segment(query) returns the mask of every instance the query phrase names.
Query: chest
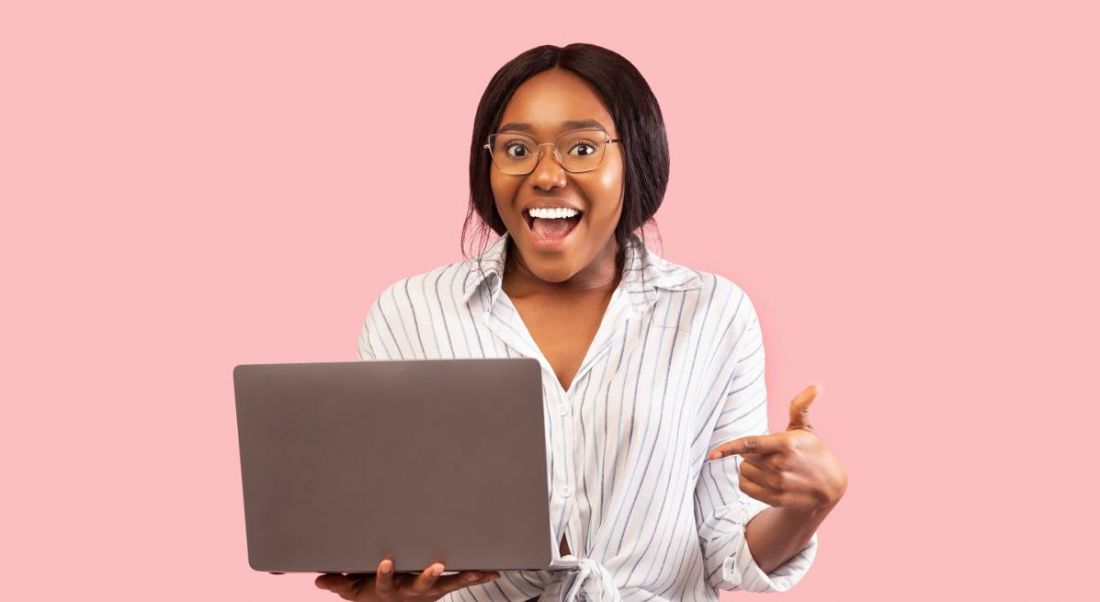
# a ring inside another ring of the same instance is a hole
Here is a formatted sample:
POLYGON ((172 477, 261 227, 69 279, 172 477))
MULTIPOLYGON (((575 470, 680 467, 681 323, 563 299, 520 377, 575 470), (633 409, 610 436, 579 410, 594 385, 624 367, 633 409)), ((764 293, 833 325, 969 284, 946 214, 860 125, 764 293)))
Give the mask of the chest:
POLYGON ((582 362, 599 328, 611 297, 611 291, 591 294, 580 294, 570 298, 552 299, 533 297, 519 298, 512 301, 534 341, 553 368, 556 376, 564 389, 568 389, 582 362))

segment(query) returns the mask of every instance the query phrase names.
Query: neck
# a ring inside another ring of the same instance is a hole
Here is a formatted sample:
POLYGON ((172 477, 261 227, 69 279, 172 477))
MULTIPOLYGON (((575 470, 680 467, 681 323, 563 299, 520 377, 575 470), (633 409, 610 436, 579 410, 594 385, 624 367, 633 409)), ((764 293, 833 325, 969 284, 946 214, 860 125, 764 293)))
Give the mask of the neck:
POLYGON ((509 239, 502 285, 506 293, 511 297, 521 297, 536 294, 564 294, 610 292, 616 288, 621 278, 624 260, 623 250, 613 236, 608 243, 597 255, 590 264, 564 281, 558 282, 549 282, 540 278, 529 269, 512 240, 509 239))

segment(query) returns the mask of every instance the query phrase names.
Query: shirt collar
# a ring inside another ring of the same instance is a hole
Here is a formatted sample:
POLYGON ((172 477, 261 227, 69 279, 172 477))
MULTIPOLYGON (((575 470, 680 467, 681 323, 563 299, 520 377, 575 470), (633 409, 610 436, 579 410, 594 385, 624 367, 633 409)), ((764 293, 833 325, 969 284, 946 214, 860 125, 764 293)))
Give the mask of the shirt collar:
MULTIPOLYGON (((619 286, 631 295, 632 304, 637 308, 643 308, 656 300, 658 289, 681 291, 701 288, 702 282, 697 272, 665 260, 644 247, 644 243, 636 236, 632 234, 626 253, 623 278, 619 286)), ((502 279, 507 253, 509 233, 505 233, 494 241, 479 255, 466 260, 468 268, 464 284, 464 299, 468 300, 482 285, 489 288, 490 306, 496 302, 502 285, 502 279)))

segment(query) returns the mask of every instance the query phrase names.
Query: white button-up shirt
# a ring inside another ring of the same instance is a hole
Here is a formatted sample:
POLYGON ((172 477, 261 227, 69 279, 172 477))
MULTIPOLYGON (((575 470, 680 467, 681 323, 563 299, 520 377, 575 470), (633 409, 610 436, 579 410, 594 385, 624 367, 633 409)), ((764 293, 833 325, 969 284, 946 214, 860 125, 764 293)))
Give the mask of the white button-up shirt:
POLYGON ((485 358, 524 357, 537 359, 542 367, 551 538, 554 560, 545 571, 501 571, 501 579, 452 592, 443 601, 600 600, 718 600, 718 589, 776 593, 788 590, 804 577, 817 553, 817 533, 802 551, 770 573, 764 573, 752 558, 745 536, 745 525, 768 506, 738 489, 740 455, 706 461, 708 449, 741 436, 768 434, 763 338, 754 307, 744 290, 726 278, 674 264, 649 251, 644 260, 640 245, 628 246, 623 273, 596 334, 568 390, 564 389, 502 287, 508 233, 492 242, 481 255, 400 280, 382 291, 365 318, 358 345, 360 359, 485 358), (561 558, 557 543, 565 535, 572 553, 561 558))

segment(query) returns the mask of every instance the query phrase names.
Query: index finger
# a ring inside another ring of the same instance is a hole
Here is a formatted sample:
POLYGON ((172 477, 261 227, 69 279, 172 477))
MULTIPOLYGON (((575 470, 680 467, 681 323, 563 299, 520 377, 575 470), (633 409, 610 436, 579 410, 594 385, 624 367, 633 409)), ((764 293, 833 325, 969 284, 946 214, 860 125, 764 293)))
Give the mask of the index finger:
POLYGON ((743 437, 724 443, 710 450, 707 455, 708 459, 713 460, 730 455, 759 454, 773 453, 783 451, 781 433, 776 434, 760 435, 743 437))

